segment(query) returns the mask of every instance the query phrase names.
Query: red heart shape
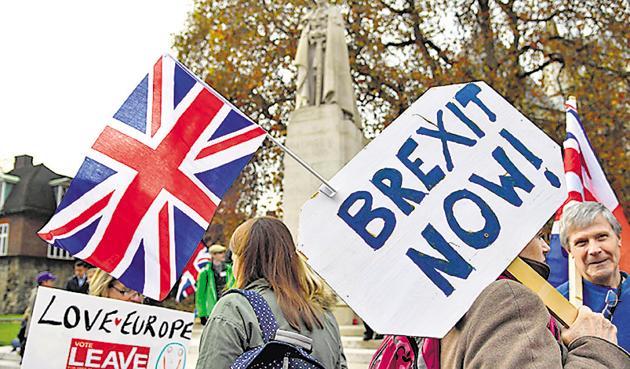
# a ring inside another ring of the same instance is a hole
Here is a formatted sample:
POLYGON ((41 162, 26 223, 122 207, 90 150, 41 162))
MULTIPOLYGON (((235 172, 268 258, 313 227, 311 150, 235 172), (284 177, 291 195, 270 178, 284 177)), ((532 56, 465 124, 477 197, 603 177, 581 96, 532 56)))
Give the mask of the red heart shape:
POLYGON ((116 326, 118 326, 122 320, 123 319, 117 318, 115 318, 114 322, 116 326))

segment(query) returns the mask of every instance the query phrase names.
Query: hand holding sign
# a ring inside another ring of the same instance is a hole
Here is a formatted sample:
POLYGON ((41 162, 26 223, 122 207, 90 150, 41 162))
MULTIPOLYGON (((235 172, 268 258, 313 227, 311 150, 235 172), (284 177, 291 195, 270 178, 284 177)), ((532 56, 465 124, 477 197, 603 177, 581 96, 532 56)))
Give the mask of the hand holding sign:
POLYGON ((565 190, 561 181, 562 163, 558 146, 484 82, 431 88, 338 173, 330 182, 339 191, 335 199, 317 196, 304 205, 300 221, 299 247, 311 264, 349 305, 377 331, 403 335, 442 337, 467 310, 481 290, 498 276, 564 200, 565 190))

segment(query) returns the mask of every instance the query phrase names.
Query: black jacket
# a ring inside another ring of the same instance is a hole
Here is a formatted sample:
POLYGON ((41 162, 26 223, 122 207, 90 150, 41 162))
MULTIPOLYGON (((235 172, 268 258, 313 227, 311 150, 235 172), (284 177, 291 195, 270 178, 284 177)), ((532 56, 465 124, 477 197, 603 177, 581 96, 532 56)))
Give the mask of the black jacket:
POLYGON ((89 284, 87 280, 86 280, 82 286, 79 286, 78 279, 76 276, 74 276, 67 281, 65 289, 68 291, 80 293, 84 294, 88 294, 89 290, 89 284))

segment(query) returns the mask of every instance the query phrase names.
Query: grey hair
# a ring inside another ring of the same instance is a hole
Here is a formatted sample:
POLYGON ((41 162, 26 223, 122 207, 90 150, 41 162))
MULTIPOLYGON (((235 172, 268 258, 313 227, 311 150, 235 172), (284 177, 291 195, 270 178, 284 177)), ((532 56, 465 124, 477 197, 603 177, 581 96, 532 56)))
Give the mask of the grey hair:
POLYGON ((595 202, 577 202, 579 203, 574 203, 564 208, 559 224, 560 240, 563 247, 569 250, 569 239, 570 231, 577 228, 579 229, 587 227, 591 225, 599 215, 602 215, 607 221, 618 238, 621 236, 621 225, 609 209, 606 208, 603 204, 595 202))

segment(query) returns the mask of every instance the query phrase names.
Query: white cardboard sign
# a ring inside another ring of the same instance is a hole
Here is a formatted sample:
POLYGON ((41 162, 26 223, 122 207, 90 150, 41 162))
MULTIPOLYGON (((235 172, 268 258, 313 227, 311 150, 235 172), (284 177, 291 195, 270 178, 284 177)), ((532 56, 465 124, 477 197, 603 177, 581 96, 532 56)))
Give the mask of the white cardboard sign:
POLYGON ((566 198, 560 147, 484 82, 471 83, 431 88, 329 181, 338 193, 333 199, 318 194, 306 203, 301 210, 298 245, 314 269, 323 277, 342 299, 376 331, 382 333, 442 338, 467 311, 481 291, 503 271, 566 198))
POLYGON ((182 369, 186 366, 187 345, 191 338, 193 322, 193 314, 184 312, 74 293, 56 289, 39 287, 30 324, 22 369, 54 368, 59 369, 182 369))

